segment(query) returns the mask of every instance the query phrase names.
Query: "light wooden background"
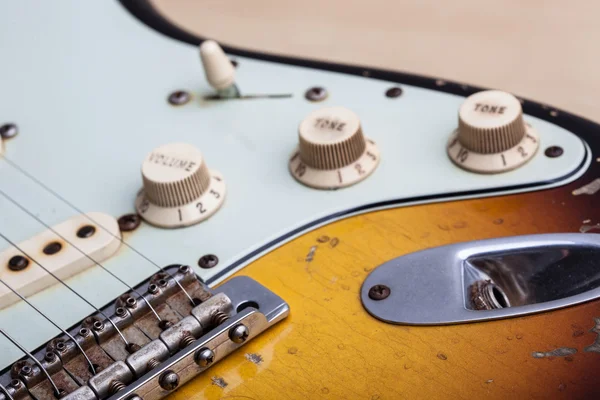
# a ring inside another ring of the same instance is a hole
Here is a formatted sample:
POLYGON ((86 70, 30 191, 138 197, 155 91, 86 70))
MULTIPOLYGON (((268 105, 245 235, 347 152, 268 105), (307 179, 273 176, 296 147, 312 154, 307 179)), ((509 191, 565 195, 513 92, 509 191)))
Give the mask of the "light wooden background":
POLYGON ((413 72, 488 87, 499 88, 600 121, 600 21, 600 1, 586 0, 512 0, 485 1, 479 0, 334 0, 271 1, 267 0, 152 0, 155 6, 167 17, 181 26, 200 35, 240 47, 267 52, 413 72))

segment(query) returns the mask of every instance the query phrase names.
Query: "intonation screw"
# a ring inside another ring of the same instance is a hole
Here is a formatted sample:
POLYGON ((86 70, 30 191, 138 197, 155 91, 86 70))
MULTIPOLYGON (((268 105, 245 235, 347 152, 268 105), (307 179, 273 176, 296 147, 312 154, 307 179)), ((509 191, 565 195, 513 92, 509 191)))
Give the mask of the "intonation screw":
POLYGON ((231 340, 235 343, 242 343, 247 339, 249 335, 249 331, 247 327, 246 326, 242 324, 238 324, 238 325, 231 329, 229 333, 229 336, 231 340))
POLYGON ((178 374, 170 370, 168 370, 160 376, 159 380, 159 384, 164 390, 168 390, 169 391, 175 389, 179 384, 179 378, 178 374))
POLYGON ((377 301, 385 299, 390 295, 391 291, 391 289, 387 286, 382 284, 378 284, 371 287, 368 293, 369 298, 373 300, 377 301))
POLYGON ((215 355, 213 351, 207 348, 204 348, 197 351, 194 358, 197 365, 201 367, 206 367, 213 363, 215 355))

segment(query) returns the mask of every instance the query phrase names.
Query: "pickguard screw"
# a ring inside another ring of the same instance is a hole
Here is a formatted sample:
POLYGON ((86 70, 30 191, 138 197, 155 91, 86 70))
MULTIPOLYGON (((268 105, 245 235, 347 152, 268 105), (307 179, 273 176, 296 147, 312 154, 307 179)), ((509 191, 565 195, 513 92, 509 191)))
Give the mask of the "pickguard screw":
POLYGON ((230 339, 235 343, 243 343, 247 339, 249 335, 249 331, 247 327, 243 324, 239 324, 230 330, 229 335, 230 339))
POLYGON ((322 87, 312 87, 305 92, 305 98, 310 101, 313 102, 317 102, 325 100, 328 96, 328 93, 326 89, 322 87))
POLYGON ((212 268, 216 266, 218 264, 219 260, 217 256, 212 254, 208 254, 203 256, 199 259, 198 264, 201 268, 206 269, 212 268))
POLYGON ((121 216, 118 220, 119 229, 123 232, 127 232, 135 230, 141 224, 141 219, 139 215, 135 214, 128 214, 121 216))
POLYGON ((231 59, 230 60, 231 64, 235 67, 233 68, 237 68, 239 64, 237 60, 231 59))
POLYGON ((177 90, 179 91, 172 92, 168 97, 168 101, 171 105, 180 106, 178 105, 183 105, 189 102, 191 98, 191 96, 188 92, 181 90, 177 90))
POLYGON ((402 88, 398 87, 392 87, 385 92, 386 97, 391 98, 395 98, 400 97, 403 93, 403 92, 402 88))
POLYGON ((169 391, 175 389, 179 384, 179 375, 174 372, 170 370, 168 370, 160 376, 159 381, 160 386, 165 390, 169 391))
POLYGON ((29 260, 23 256, 19 255, 15 256, 14 256, 9 260, 8 265, 9 269, 13 271, 20 271, 26 269, 29 264, 29 260))
POLYGON ((0 136, 4 139, 9 139, 15 137, 18 133, 18 127, 13 123, 8 123, 1 126, 0 127, 0 136))
POLYGON ((92 236, 93 236, 96 231, 95 227, 91 225, 86 225, 82 227, 77 231, 77 236, 80 238, 88 238, 92 236))
POLYGON ((545 151, 545 155, 550 158, 556 158, 561 156, 564 152, 563 148, 559 146, 549 146, 545 151))
POLYGON ((390 295, 391 291, 391 289, 387 286, 382 284, 378 284, 371 287, 368 293, 369 298, 373 300, 377 301, 385 299, 390 295))
POLYGON ((206 367, 213 363, 215 355, 213 351, 207 348, 203 348, 203 349, 198 350, 195 355, 194 359, 197 365, 201 367, 206 367))

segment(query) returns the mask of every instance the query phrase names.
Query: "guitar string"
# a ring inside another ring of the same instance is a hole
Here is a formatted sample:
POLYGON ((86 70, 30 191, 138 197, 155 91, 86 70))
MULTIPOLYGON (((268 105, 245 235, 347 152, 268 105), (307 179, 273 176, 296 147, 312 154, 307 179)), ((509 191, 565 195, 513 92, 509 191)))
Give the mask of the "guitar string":
POLYGON ((149 307, 160 323, 162 319, 154 308, 146 298, 146 297, 127 283, 98 262, 85 252, 76 246, 70 241, 34 214, 13 199, 6 195, 4 191, 0 190, 0 194, 19 208, 24 212, 44 226, 46 228, 51 231, 73 247, 79 252, 117 280, 127 287, 132 291, 140 296, 143 300, 149 307))
POLYGON ((1 384, 0 385, 0 391, 4 393, 8 398, 8 400, 14 400, 14 398, 12 396, 5 387, 1 384))
POLYGON ((43 188, 49 193, 66 204, 90 221, 97 225, 109 234, 114 237, 131 250, 161 271, 173 279, 176 284, 183 292, 194 307, 196 303, 194 300, 177 279, 171 274, 148 257, 129 244, 122 238, 115 235, 102 225, 97 222, 84 212, 66 199, 29 173, 4 155, 0 156, 0 157, 5 159, 10 165, 28 178, 43 188))
POLYGON ((50 375, 40 362, 36 358, 7 333, 2 329, 0 327, 0 334, 4 335, 4 336, 24 353, 35 362, 48 379, 53 387, 56 397, 60 399, 61 392, 52 379, 50 375))
POLYGON ((125 337, 121 331, 111 319, 102 311, 95 306, 67 284, 61 279, 42 265, 16 244, 8 238, 0 231, 0 237, 1 237, 19 251, 36 264, 59 282, 77 296, 94 309, 100 314, 103 315, 116 330, 124 342, 126 346, 129 346, 130 344, 125 337))
POLYGON ((0 280, 0 282, 8 288, 23 301, 26 303, 37 312, 53 325, 61 331, 71 339, 75 345, 77 347, 88 363, 92 373, 95 376, 96 372, 93 364, 83 349, 80 345, 75 339, 72 335, 62 328, 50 318, 35 306, 28 300, 9 285, 5 281, 0 280))

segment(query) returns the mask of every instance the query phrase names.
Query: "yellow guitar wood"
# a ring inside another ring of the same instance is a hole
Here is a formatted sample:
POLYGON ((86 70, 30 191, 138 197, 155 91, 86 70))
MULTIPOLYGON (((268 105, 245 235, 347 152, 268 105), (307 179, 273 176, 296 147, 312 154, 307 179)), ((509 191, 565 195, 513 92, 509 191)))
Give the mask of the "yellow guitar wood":
POLYGON ((464 241, 513 235, 577 230, 581 223, 576 201, 572 196, 560 204, 542 193, 428 205, 375 212, 343 220, 308 233, 265 256, 244 269, 238 275, 250 276, 280 295, 291 307, 291 316, 241 348, 172 395, 172 399, 329 399, 498 398, 592 398, 599 393, 597 375, 600 365, 600 344, 585 351, 586 347, 600 342, 596 333, 591 331, 600 312, 599 301, 554 312, 490 322, 438 327, 396 326, 381 322, 369 315, 361 305, 359 291, 363 281, 370 271, 389 259, 429 247, 464 241), (575 349, 576 353, 563 357, 533 357, 534 352, 545 353, 564 347, 575 349))

